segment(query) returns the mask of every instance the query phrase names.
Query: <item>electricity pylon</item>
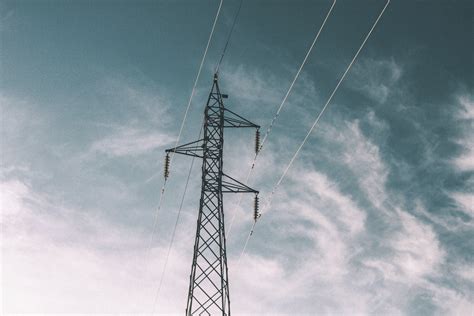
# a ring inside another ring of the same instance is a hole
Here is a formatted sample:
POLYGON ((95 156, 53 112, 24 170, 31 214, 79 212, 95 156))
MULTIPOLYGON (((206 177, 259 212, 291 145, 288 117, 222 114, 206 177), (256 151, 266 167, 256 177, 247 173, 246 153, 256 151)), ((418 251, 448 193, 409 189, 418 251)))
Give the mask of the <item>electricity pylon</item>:
MULTIPOLYGON (((223 99, 229 96, 220 93, 217 74, 215 74, 211 91, 205 108, 204 125, 204 137, 196 141, 166 150, 165 177, 169 175, 169 152, 202 158, 202 186, 195 241, 186 311, 186 315, 230 315, 230 308, 229 287, 223 205, 223 193, 254 193, 256 208, 258 204, 258 192, 224 173, 223 164, 224 128, 256 128, 258 133, 259 126, 247 120, 224 107, 223 99)), ((255 213, 259 212, 255 209, 255 213)))

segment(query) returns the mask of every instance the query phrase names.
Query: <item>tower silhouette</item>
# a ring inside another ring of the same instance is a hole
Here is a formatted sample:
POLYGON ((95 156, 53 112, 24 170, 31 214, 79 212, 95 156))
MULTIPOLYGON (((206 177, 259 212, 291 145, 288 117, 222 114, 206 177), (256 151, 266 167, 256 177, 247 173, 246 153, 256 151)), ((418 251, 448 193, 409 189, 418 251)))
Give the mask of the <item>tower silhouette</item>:
MULTIPOLYGON (((229 284, 226 248, 223 201, 223 193, 255 193, 256 205, 258 204, 258 192, 224 173, 223 168, 224 129, 229 128, 256 128, 258 136, 259 126, 249 121, 226 108, 223 101, 229 96, 220 92, 217 72, 214 76, 212 88, 207 101, 204 114, 204 135, 202 139, 166 150, 167 154, 167 161, 169 161, 169 152, 202 158, 202 185, 194 248, 186 310, 186 315, 230 315, 230 307, 229 284)), ((165 168, 165 177, 169 174, 168 166, 165 168)))

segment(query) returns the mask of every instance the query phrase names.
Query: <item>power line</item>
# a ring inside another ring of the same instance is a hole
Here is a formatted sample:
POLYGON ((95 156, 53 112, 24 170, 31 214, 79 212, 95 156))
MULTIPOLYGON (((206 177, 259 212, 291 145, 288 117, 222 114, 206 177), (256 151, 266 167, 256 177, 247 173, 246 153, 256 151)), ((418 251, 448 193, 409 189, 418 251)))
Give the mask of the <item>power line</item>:
POLYGON ((235 29, 236 22, 240 13, 242 7, 243 1, 244 0, 240 0, 240 3, 237 11, 234 17, 232 25, 230 30, 224 47, 220 58, 217 64, 215 69, 215 73, 218 73, 220 65, 224 57, 229 43, 233 33, 234 27, 235 29))
POLYGON ((252 128, 259 129, 259 126, 224 107, 223 99, 227 98, 226 94, 221 94, 218 83, 218 75, 214 74, 213 85, 205 109, 204 138, 174 148, 166 149, 167 153, 172 152, 189 156, 202 158, 202 177, 201 194, 194 247, 187 304, 186 314, 215 314, 230 315, 230 308, 229 287, 224 222, 223 193, 252 193, 258 196, 258 191, 254 190, 223 172, 223 158, 224 128, 252 128))
MULTIPOLYGON (((178 210, 177 215, 172 234, 165 259, 159 282, 159 284, 154 301, 152 312, 154 312, 156 308, 156 305, 159 299, 159 295, 161 290, 168 263, 171 250, 173 245, 176 232, 184 202, 188 187, 190 178, 192 171, 194 165, 195 157, 192 157, 191 164, 188 173, 183 193, 181 198, 180 205, 178 210)), ((198 138, 200 140, 203 128, 203 124, 202 123, 201 128, 198 138)))
MULTIPOLYGON (((184 115, 175 144, 175 148, 176 147, 181 137, 190 107, 191 107, 192 101, 195 94, 196 88, 203 66, 214 32, 217 21, 220 14, 221 9, 223 0, 220 1, 213 23, 201 61, 199 67, 188 102, 184 115)), ((154 222, 150 238, 149 244, 146 251, 146 262, 148 262, 158 221, 158 215, 161 209, 166 186, 167 182, 166 176, 160 191, 160 196, 157 208, 155 213, 154 222)), ((174 154, 171 154, 170 165, 173 160, 174 154)))
MULTIPOLYGON (((184 126, 188 113, 192 103, 192 100, 194 96, 196 88, 202 69, 210 44, 220 12, 223 1, 224 0, 220 0, 220 2, 213 24, 207 43, 195 80, 185 113, 180 128, 177 139, 176 138, 175 148, 179 142, 184 126)), ((159 202, 154 222, 150 244, 150 247, 147 249, 151 249, 151 245, 154 237, 154 233, 156 229, 158 217, 158 213, 161 208, 163 196, 165 191, 165 188, 167 183, 167 179, 165 177, 164 183, 162 188, 159 202)), ((170 165, 173 160, 174 154, 170 153, 170 165)))
MULTIPOLYGON (((375 28, 390 2, 390 0, 387 0, 386 4, 382 10, 362 43, 342 76, 322 109, 308 132, 300 145, 296 151, 285 169, 283 173, 273 188, 266 202, 265 208, 262 211, 262 215, 266 209, 270 207, 272 199, 276 190, 279 186, 283 180, 294 161, 314 129, 327 108, 336 92, 357 58, 360 52, 364 48, 365 44, 375 28)), ((241 253, 237 262, 237 270, 242 258, 245 253, 247 245, 255 227, 256 222, 254 222, 245 242, 244 247, 241 253)))
POLYGON ((336 3, 336 0, 334 0, 332 5, 329 10, 323 22, 312 43, 309 49, 292 82, 276 113, 271 122, 263 138, 260 146, 259 151, 260 152, 264 144, 272 129, 274 123, 278 117, 282 109, 285 104, 288 97, 306 62, 308 57, 311 52, 321 33, 336 3))
MULTIPOLYGON (((165 259, 164 265, 162 271, 159 282, 159 284, 154 301, 153 310, 154 311, 159 298, 159 296, 162 286, 168 263, 171 250, 173 245, 176 232, 184 202, 187 191, 191 173, 194 165, 195 157, 192 158, 185 185, 177 214, 176 220, 174 226, 172 234, 165 259)), ((236 22, 240 13, 243 1, 241 0, 237 11, 234 17, 233 22, 220 58, 216 66, 215 73, 218 73, 220 65, 225 55, 236 24, 236 22)), ((203 128, 203 124, 201 124, 201 128, 200 130, 198 139, 200 139, 202 132, 203 128)), ((211 37, 217 19, 217 15, 211 33, 211 37)), ((203 64, 201 61, 201 65, 198 73, 198 77, 201 70, 203 64)), ((192 95, 193 95, 197 80, 196 81, 193 90, 192 95)), ((220 6, 219 4, 218 14, 222 3, 222 0, 220 6)), ((209 40, 206 48, 206 52, 209 45, 209 40)), ((179 139, 176 142, 175 147, 177 146, 179 139)), ((189 102, 187 111, 189 109, 189 102)), ((185 117, 187 114, 186 110, 185 117)), ((183 126, 182 123, 181 130, 183 126)))
MULTIPOLYGON (((182 122, 180 128, 178 136, 175 143, 175 148, 179 142, 189 110, 190 109, 197 85, 208 50, 215 28, 216 23, 218 19, 223 1, 221 0, 214 20, 210 35, 209 36, 205 50, 196 76, 190 97, 188 103, 182 122)), ((158 213, 161 207, 162 197, 164 195, 164 191, 167 181, 166 179, 165 179, 160 198, 160 202, 156 214, 154 224, 154 228, 152 234, 155 232, 157 223, 158 213)), ((170 165, 173 160, 174 154, 171 154, 170 165)), ((153 234, 152 237, 153 240, 153 234)))
MULTIPOLYGON (((271 132, 273 126, 281 111, 284 106, 289 95, 305 64, 323 29, 328 19, 332 12, 337 0, 334 0, 321 25, 312 42, 298 70, 283 99, 271 121, 263 138, 261 143, 256 152, 249 171, 246 178, 246 183, 248 183, 250 177, 254 169, 257 158, 261 151, 266 140, 271 132)), ((233 224, 235 220, 237 212, 235 211, 232 217, 226 237, 228 238, 232 229, 233 224)), ((242 199, 242 195, 240 195, 239 199, 235 208, 237 208, 240 206, 242 199)))

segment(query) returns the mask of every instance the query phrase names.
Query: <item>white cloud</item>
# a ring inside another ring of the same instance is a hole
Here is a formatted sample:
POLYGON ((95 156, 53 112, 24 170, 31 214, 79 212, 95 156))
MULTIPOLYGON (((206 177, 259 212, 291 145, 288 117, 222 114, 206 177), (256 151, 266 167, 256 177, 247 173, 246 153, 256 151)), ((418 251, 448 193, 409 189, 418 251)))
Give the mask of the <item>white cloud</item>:
MULTIPOLYGON (((171 107, 171 103, 166 93, 152 81, 147 78, 140 78, 141 80, 132 81, 129 77, 125 78, 122 76, 109 77, 104 79, 97 88, 99 95, 103 96, 113 105, 114 112, 123 120, 128 124, 153 125, 162 126, 171 122, 172 118, 169 113, 171 107)), ((114 118, 114 114, 107 117, 114 118)), ((139 77, 143 77, 143 74, 138 74, 139 77)))
POLYGON ((1 183, 0 190, 0 203, 2 210, 2 224, 6 217, 10 218, 14 221, 17 216, 21 217, 23 209, 21 206, 22 198, 28 196, 29 190, 28 186, 24 183, 18 180, 14 180, 10 181, 1 183))
MULTIPOLYGON (((436 274, 444 259, 444 253, 432 228, 405 212, 396 211, 401 225, 392 222, 389 229, 393 233, 387 246, 388 254, 383 256, 365 252, 360 240, 378 240, 380 236, 370 235, 367 229, 367 214, 350 195, 342 193, 339 184, 322 173, 296 166, 290 174, 290 179, 278 196, 273 213, 264 214, 262 225, 268 225, 267 217, 272 216, 277 229, 266 234, 256 233, 251 243, 263 241, 242 260, 239 270, 235 269, 235 257, 229 256, 233 313, 281 313, 361 314, 378 313, 403 314, 406 297, 401 296, 417 280, 426 288, 425 279, 436 274), (381 274, 383 282, 377 281, 381 274)), ((167 245, 161 241, 148 258, 145 247, 148 243, 147 237, 130 227, 126 228, 97 217, 91 218, 81 215, 81 210, 63 209, 54 199, 37 193, 26 183, 17 179, 5 182, 2 191, 10 192, 6 199, 1 198, 15 213, 16 224, 10 226, 4 247, 4 263, 6 275, 2 284, 8 291, 6 309, 13 311, 106 313, 128 313, 134 311, 151 311, 167 245), (29 311, 21 304, 26 301, 31 302, 29 311)), ((342 163, 347 164, 350 170, 364 174, 365 179, 360 179, 360 185, 374 204, 385 197, 387 170, 381 159, 378 147, 364 136, 358 122, 346 124, 330 135, 345 148, 342 163), (373 185, 380 186, 375 192, 373 185)), ((182 313, 185 302, 191 258, 193 229, 180 230, 172 250, 167 272, 158 304, 158 311, 162 313, 182 313)), ((195 218, 189 215, 180 223, 180 227, 194 227, 195 218)), ((469 300, 460 297, 459 306, 469 307, 469 300)), ((274 159, 265 160, 265 168, 271 169, 274 159)), ((451 296, 451 302, 457 302, 455 296, 451 296)))
POLYGON ((466 280, 472 283, 474 283, 474 266, 470 265, 461 265, 457 267, 455 271, 456 273, 457 274, 466 280))
MULTIPOLYGON (((252 109, 252 114, 251 121, 255 120, 264 127, 269 123, 269 119, 273 117, 276 111, 280 106, 297 70, 297 65, 290 66, 292 70, 285 75, 285 81, 277 77, 274 72, 258 70, 254 68, 250 69, 242 64, 237 66, 229 67, 228 71, 222 76, 223 87, 229 87, 229 92, 232 96, 236 96, 243 109, 252 109)), ((303 71, 299 76, 288 96, 281 110, 277 125, 283 124, 285 122, 296 121, 309 126, 311 118, 314 114, 313 107, 307 104, 315 104, 320 107, 319 92, 313 80, 303 71)), ((285 124, 284 128, 297 128, 298 126, 293 126, 285 124)), ((229 102, 234 102, 232 97, 229 102)), ((240 113, 249 118, 245 113, 240 113)))
POLYGON ((105 96, 116 108, 117 116, 110 116, 114 120, 111 122, 99 122, 96 126, 107 129, 104 136, 97 137, 90 145, 89 151, 86 156, 96 153, 101 153, 113 157, 135 156, 149 153, 158 148, 171 144, 174 139, 166 129, 172 118, 169 112, 170 104, 164 94, 158 90, 148 81, 142 82, 138 84, 119 77, 105 79, 99 87, 99 93, 105 96))
POLYGON ((17 163, 17 155, 28 151, 28 149, 37 147, 39 137, 43 136, 44 131, 41 127, 48 123, 49 117, 42 113, 38 113, 35 109, 35 105, 26 99, 7 95, 0 93, 0 144, 2 152, 2 164, 13 162, 17 163))
POLYGON ((358 122, 354 122, 348 126, 349 130, 346 140, 347 151, 344 155, 344 161, 358 176, 362 187, 366 192, 370 200, 376 207, 380 208, 387 197, 385 190, 385 184, 387 180, 388 173, 388 169, 383 162, 381 157, 379 148, 363 135, 359 127, 358 122))
MULTIPOLYGON (((236 311, 241 313, 260 312, 289 314, 296 313, 313 313, 317 311, 323 313, 365 313, 367 296, 360 294, 350 285, 351 261, 358 252, 354 240, 365 231, 365 214, 352 199, 339 191, 338 186, 321 173, 303 171, 307 169, 299 168, 291 174, 290 181, 280 193, 281 197, 274 204, 271 211, 263 215, 261 225, 268 225, 267 217, 276 217, 277 222, 285 223, 278 231, 277 236, 271 237, 273 241, 264 252, 272 255, 261 256, 259 250, 249 251, 242 261, 238 276, 231 265, 230 273, 233 277, 233 302, 237 304, 236 311), (299 242, 307 244, 304 251, 293 249, 299 242), (345 303, 341 304, 337 297, 345 296, 345 303)), ((269 238, 259 233, 253 240, 261 238, 269 238)))
POLYGON ((148 153, 158 148, 169 145, 173 142, 174 138, 162 132, 146 130, 130 127, 126 127, 122 128, 119 128, 115 133, 93 142, 90 148, 92 152, 102 153, 113 157, 130 156, 135 156, 148 153))
MULTIPOLYGON (((463 128, 463 137, 456 142, 462 147, 463 150, 460 155, 454 158, 452 162, 459 171, 470 171, 474 170, 474 139, 472 135, 474 131, 474 103, 471 95, 466 94, 458 96, 458 110, 455 116, 459 120, 461 128, 463 128)), ((461 210, 473 218, 474 216, 474 194, 471 192, 452 192, 448 194, 456 203, 461 210)))
POLYGON ((474 120, 474 101, 470 95, 460 95, 458 98, 458 102, 460 105, 460 109, 458 113, 458 117, 461 119, 466 120, 474 120))
MULTIPOLYGON (((435 296, 439 293, 448 290, 442 285, 431 283, 433 279, 441 276, 441 268, 445 261, 445 252, 441 246, 437 236, 432 227, 423 223, 415 217, 404 211, 397 210, 398 219, 401 225, 398 229, 394 227, 390 228, 395 232, 391 235, 383 237, 388 242, 383 245, 384 249, 380 254, 364 257, 361 261, 364 266, 374 271, 377 277, 370 282, 370 288, 374 295, 373 299, 378 303, 370 309, 377 313, 387 308, 396 308, 400 310, 395 314, 404 314, 403 310, 410 310, 409 302, 428 292, 430 296, 435 296)), ((444 309, 445 302, 436 302, 437 309, 444 309)))
POLYGON ((354 79, 349 81, 349 83, 352 88, 365 94, 370 98, 379 103, 385 103, 387 99, 392 91, 393 87, 400 79, 403 73, 402 67, 393 59, 385 60, 384 59, 378 60, 370 58, 367 58, 360 61, 353 67, 352 74, 354 79))
POLYGON ((431 283, 425 282, 424 285, 432 294, 433 301, 439 308, 440 313, 447 315, 453 315, 457 316, 472 315, 474 308, 474 298, 472 297, 472 293, 467 295, 457 290, 439 286, 431 283))
MULTIPOLYGON (((365 193, 368 200, 379 210, 390 216, 390 227, 388 231, 380 231, 380 236, 373 237, 387 239, 388 243, 384 246, 390 249, 386 257, 374 258, 367 257, 362 261, 366 266, 375 268, 382 272, 383 278, 408 285, 414 282, 420 282, 424 277, 436 275, 439 271, 439 267, 444 261, 444 252, 434 230, 428 225, 423 223, 414 216, 405 211, 400 210, 401 206, 391 201, 386 188, 389 172, 389 168, 382 158, 379 147, 364 135, 360 127, 360 120, 345 124, 342 128, 333 128, 326 131, 324 136, 342 146, 342 163, 350 169, 357 177, 361 190, 365 193)), ((386 128, 385 124, 374 117, 370 112, 367 119, 374 132, 378 132, 386 128)), ((350 208, 346 206, 344 210, 350 208)), ((383 216, 379 212, 378 216, 383 216)))
MULTIPOLYGON (((312 205, 318 205, 323 208, 327 208, 332 210, 332 216, 338 216, 334 219, 340 222, 352 235, 360 232, 364 229, 365 219, 365 214, 356 204, 351 198, 341 193, 338 189, 336 183, 332 182, 324 175, 315 171, 307 172, 300 171, 296 174, 292 172, 292 179, 294 180, 298 179, 306 185, 307 189, 302 191, 302 192, 306 193, 306 198, 310 201, 312 205)), ((310 212, 313 215, 305 214, 310 216, 314 216, 314 212, 310 212)))
MULTIPOLYGON (((369 213, 361 208, 351 197, 343 194, 333 180, 309 167, 292 168, 289 181, 279 189, 270 212, 264 214, 259 225, 269 225, 266 217, 273 216, 274 232, 259 233, 254 239, 262 238, 273 241, 269 244, 255 241, 258 245, 248 250, 249 261, 244 260, 245 264, 251 266, 257 261, 264 248, 264 265, 269 267, 268 275, 263 271, 253 268, 244 273, 246 288, 253 288, 252 278, 263 282, 257 272, 267 277, 273 286, 271 298, 261 297, 260 291, 245 293, 237 292, 234 302, 249 302, 255 309, 238 309, 247 312, 264 310, 268 312, 293 313, 316 312, 326 314, 380 314, 401 315, 412 309, 412 301, 419 296, 432 295, 438 309, 453 314, 465 313, 472 305, 472 299, 461 293, 455 293, 448 288, 431 280, 442 278, 446 261, 446 253, 434 228, 405 210, 403 206, 390 201, 387 186, 389 170, 382 157, 379 147, 362 132, 359 121, 332 124, 338 128, 325 128, 324 137, 339 147, 341 163, 355 175, 361 190, 366 196, 367 200, 384 213, 370 213, 370 224, 366 223, 369 213), (376 223, 383 223, 376 231, 366 230, 368 226, 376 223), (344 297, 347 304, 340 303, 339 297, 344 297), (366 243, 380 246, 365 248, 366 243), (252 296, 256 296, 259 302, 253 303, 252 296), (300 250, 299 245, 304 245, 304 251, 300 250)), ((368 122, 377 133, 388 127, 369 113, 368 122)))
MULTIPOLYGON (((438 275, 446 257, 434 229, 400 208, 388 209, 384 203, 388 197, 386 185, 389 173, 378 146, 363 133, 359 121, 341 122, 324 134, 342 154, 338 162, 356 176, 361 191, 373 205, 393 214, 390 221, 380 220, 383 215, 368 213, 351 194, 343 192, 342 182, 303 163, 291 169, 288 180, 277 194, 275 207, 262 218, 263 229, 254 234, 248 254, 243 258, 239 270, 235 269, 236 257, 229 255, 232 309, 234 313, 327 314, 404 314, 407 309, 407 292, 422 288, 436 298, 435 303, 453 314, 468 311, 472 305, 470 299, 427 281, 438 275), (384 221, 379 231, 372 231, 372 226, 384 221), (372 248, 372 244, 380 244, 382 254, 372 248)), ((39 312, 130 313, 136 311, 151 311, 157 284, 167 249, 166 240, 161 240, 148 257, 146 250, 149 236, 138 231, 136 227, 119 224, 80 208, 74 209, 63 206, 60 199, 36 192, 27 181, 13 178, 2 183, 2 225, 6 234, 2 244, 4 272, 2 286, 6 294, 6 311, 39 312)), ((178 230, 157 308, 160 313, 182 313, 185 305, 195 223, 195 213, 187 212, 179 226, 192 228, 178 230)), ((92 142, 89 152, 105 154, 107 158, 143 155, 173 141, 153 118, 146 122, 145 127, 136 125, 136 118, 126 126, 111 124, 113 132, 92 142)), ((270 142, 257 169, 256 178, 264 182, 277 166, 283 152, 274 150, 270 142)), ((242 206, 238 211, 243 220, 237 222, 237 232, 244 232, 251 216, 242 206)), ((231 175, 237 174, 242 165, 241 158, 225 165, 231 175)), ((367 118, 374 130, 379 131, 386 126, 371 113, 367 118)), ((253 144, 231 148, 250 158, 253 144)), ((169 225, 160 218, 160 229, 167 229, 169 225)), ((16 174, 6 167, 4 174, 10 177, 16 174)), ((457 272, 467 278, 470 272, 457 272)))
MULTIPOLYGON (((18 179, 4 180, 0 185, 1 192, 2 230, 2 288, 4 299, 3 311, 7 313, 116 313, 137 311, 151 312, 159 272, 156 267, 162 267, 165 250, 163 245, 156 246, 148 257, 145 247, 148 237, 132 228, 118 225, 96 215, 92 216, 87 210, 67 209, 57 200, 35 191, 26 183, 18 179)), ((174 284, 168 284, 171 289, 177 288, 182 291, 187 279, 183 269, 188 269, 188 260, 183 261, 179 246, 177 259, 176 251, 172 253, 169 272, 173 273, 178 269, 182 279, 174 278, 174 284)), ((168 299, 167 303, 174 309, 181 300, 165 295, 168 299)))
POLYGON ((472 97, 469 95, 462 95, 458 97, 458 111, 455 115, 464 126, 464 130, 465 136, 461 139, 458 140, 458 144, 462 147, 463 151, 460 155, 453 160, 454 165, 461 171, 470 171, 474 170, 474 138, 471 136, 474 132, 474 103, 472 97))
POLYGON ((466 193, 454 192, 456 193, 451 193, 451 196, 462 210, 474 218, 474 194, 472 193, 466 193))
POLYGON ((250 70, 242 65, 229 68, 227 72, 221 78, 226 86, 232 87, 232 95, 238 95, 244 102, 257 103, 264 105, 269 105, 267 104, 275 105, 280 102, 283 95, 283 91, 281 85, 275 76, 271 73, 263 73, 256 69, 250 70))
POLYGON ((397 276, 407 277, 406 281, 415 281, 420 278, 429 275, 433 275, 438 273, 438 269, 444 258, 444 252, 441 247, 436 234, 430 226, 422 223, 409 213, 398 210, 398 214, 402 225, 402 230, 394 236, 391 245, 395 251, 395 255, 393 263, 397 270, 397 276))
POLYGON ((457 231, 467 229, 465 228, 470 228, 474 227, 474 224, 469 221, 466 221, 461 218, 457 217, 450 216, 450 214, 446 214, 433 212, 429 212, 425 207, 421 201, 417 200, 415 202, 415 207, 414 211, 420 216, 427 219, 433 223, 442 227, 454 233, 457 231))
POLYGON ((459 170, 464 171, 469 171, 474 170, 474 141, 472 140, 466 140, 458 142, 462 147, 463 145, 464 153, 458 157, 454 159, 454 163, 459 170))
MULTIPOLYGON (((384 202, 388 200, 388 196, 385 190, 389 169, 382 158, 380 150, 378 146, 365 136, 360 127, 360 121, 356 120, 352 122, 343 122, 325 128, 322 134, 325 139, 338 145, 341 151, 341 163, 351 171, 357 177, 361 190, 365 193, 368 200, 376 207, 383 211, 388 212, 384 206, 384 202)), ((384 129, 385 125, 370 113, 368 119, 374 131, 378 132, 384 129)))

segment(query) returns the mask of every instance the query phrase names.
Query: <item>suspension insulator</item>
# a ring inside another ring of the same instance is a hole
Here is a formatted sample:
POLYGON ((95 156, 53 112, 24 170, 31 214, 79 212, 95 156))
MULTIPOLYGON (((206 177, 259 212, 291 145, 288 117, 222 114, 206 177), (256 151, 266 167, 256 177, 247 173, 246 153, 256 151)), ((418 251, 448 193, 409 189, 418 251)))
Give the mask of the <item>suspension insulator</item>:
POLYGON ((255 195, 254 204, 254 219, 255 221, 259 218, 261 214, 259 212, 259 199, 258 195, 255 195))
POLYGON ((169 153, 167 153, 165 158, 164 167, 164 176, 166 180, 169 176, 169 173, 170 159, 169 153))
POLYGON ((257 155, 260 149, 260 133, 259 129, 256 130, 255 139, 255 152, 257 155))

